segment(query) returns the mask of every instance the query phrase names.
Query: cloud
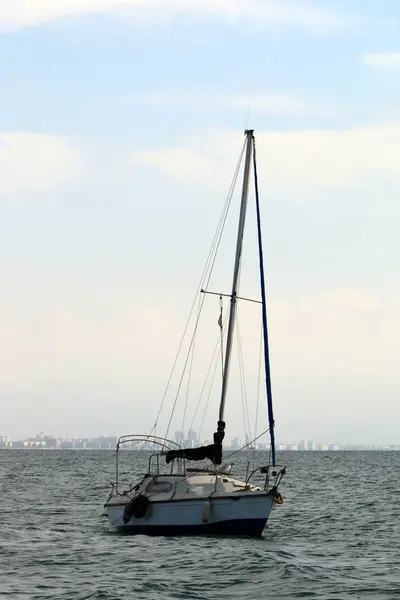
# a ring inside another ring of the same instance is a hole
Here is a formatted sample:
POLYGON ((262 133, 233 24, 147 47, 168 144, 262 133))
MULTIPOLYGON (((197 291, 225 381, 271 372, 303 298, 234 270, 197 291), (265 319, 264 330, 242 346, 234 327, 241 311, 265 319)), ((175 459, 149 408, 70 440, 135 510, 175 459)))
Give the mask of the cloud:
POLYGON ((170 19, 179 16, 195 18, 216 18, 240 25, 246 22, 264 27, 291 26, 315 32, 338 27, 342 21, 337 15, 312 4, 305 4, 290 0, 285 2, 274 0, 167 0, 97 0, 38 0, 34 2, 30 0, 14 0, 10 2, 2 2, 0 9, 0 31, 7 32, 51 22, 62 19, 100 13, 108 13, 138 16, 147 16, 170 19))
POLYGON ((79 169, 77 152, 65 138, 54 135, 22 132, 12 132, 10 133, 0 133, 0 195, 7 195, 26 191, 51 189, 68 181, 75 176, 79 169))
MULTIPOLYGON (((353 188, 362 187, 370 179, 400 181, 400 171, 398 167, 398 158, 400 151, 400 124, 359 127, 345 130, 298 130, 261 132, 256 134, 260 172, 266 173, 269 188, 273 188, 279 191, 299 191, 314 188, 353 188)), ((241 133, 222 132, 208 137, 202 135, 177 148, 160 148, 134 153, 132 159, 136 163, 152 167, 171 177, 180 180, 203 180, 206 172, 209 185, 217 186, 230 180, 232 169, 239 155, 242 138, 241 133), (185 170, 181 170, 180 159, 185 156, 185 170)))
POLYGON ((137 157, 140 162, 145 165, 154 167, 166 174, 173 177, 177 177, 190 182, 195 172, 196 176, 202 179, 212 174, 212 168, 207 159, 202 157, 189 149, 179 146, 168 148, 167 154, 164 150, 156 151, 142 152, 137 157))
POLYGON ((341 374, 370 377, 388 377, 398 380, 398 374, 395 357, 400 333, 399 299, 393 295, 387 298, 379 297, 366 290, 347 288, 337 288, 312 296, 295 297, 289 300, 284 299, 270 303, 271 349, 277 376, 285 377, 285 368, 293 376, 337 376, 341 374))
POLYGON ((172 363, 177 336, 176 329, 180 327, 182 319, 168 307, 161 310, 149 297, 145 305, 137 302, 131 308, 119 298, 113 298, 117 311, 112 308, 101 317, 94 315, 87 305, 77 307, 53 305, 42 290, 33 291, 34 299, 41 297, 43 301, 20 310, 2 303, 4 317, 0 321, 0 332, 4 342, 0 355, 4 367, 0 375, 0 383, 16 381, 20 378, 42 383, 58 381, 65 382, 94 383, 105 380, 130 382, 134 379, 140 382, 155 378, 151 365, 154 360, 159 365, 162 376, 166 377, 166 371, 172 363), (170 343, 153 345, 156 332, 161 330, 170 343))
POLYGON ((400 69, 400 52, 389 52, 385 53, 372 53, 364 55, 364 61, 372 67, 376 69, 383 70, 396 70, 400 69))
MULTIPOLYGON (((29 314, 19 314, 0 322, 0 329, 4 342, 1 358, 5 366, 0 380, 10 380, 28 376, 34 380, 88 381, 93 382, 114 379, 130 383, 135 381, 140 385, 151 380, 162 387, 167 380, 185 318, 171 301, 167 307, 161 307, 150 298, 144 298, 128 307, 121 299, 114 298, 114 304, 100 316, 91 314, 89 307, 74 309, 69 307, 39 306, 32 308, 29 314)), ((399 299, 393 295, 388 298, 378 296, 365 289, 351 288, 333 288, 313 294, 305 294, 271 298, 269 302, 269 318, 271 334, 271 350, 276 374, 283 377, 325 375, 341 371, 398 377, 396 350, 400 334, 399 299)), ((242 345, 247 357, 249 372, 257 373, 259 345, 260 317, 258 308, 242 303, 239 309, 242 345)), ((208 317, 215 314, 215 305, 206 308, 196 345, 196 366, 192 375, 201 380, 208 366, 211 354, 218 339, 218 331, 209 327, 208 317)), ((191 331, 183 347, 187 350, 191 331)))

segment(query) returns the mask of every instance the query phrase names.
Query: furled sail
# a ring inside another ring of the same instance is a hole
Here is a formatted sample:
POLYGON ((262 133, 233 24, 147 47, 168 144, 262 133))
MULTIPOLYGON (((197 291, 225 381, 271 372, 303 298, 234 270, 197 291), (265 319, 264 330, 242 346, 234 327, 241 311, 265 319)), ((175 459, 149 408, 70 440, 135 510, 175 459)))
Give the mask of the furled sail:
POLYGON ((191 449, 190 448, 186 449, 172 450, 167 452, 166 459, 167 464, 176 458, 181 458, 194 461, 209 459, 216 465, 220 465, 222 462, 222 444, 225 434, 225 421, 218 421, 217 426, 217 430, 213 435, 213 442, 215 443, 209 445, 191 449))

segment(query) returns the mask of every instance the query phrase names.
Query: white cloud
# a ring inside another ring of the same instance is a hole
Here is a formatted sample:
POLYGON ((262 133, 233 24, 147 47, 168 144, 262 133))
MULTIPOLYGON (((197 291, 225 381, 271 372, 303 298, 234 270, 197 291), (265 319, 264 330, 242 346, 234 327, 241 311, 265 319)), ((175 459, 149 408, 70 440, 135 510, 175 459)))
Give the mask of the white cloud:
MULTIPOLYGON (((259 165, 261 174, 266 174, 268 187, 281 191, 302 191, 310 188, 331 187, 359 187, 372 180, 391 180, 400 181, 400 172, 398 158, 400 151, 400 124, 382 125, 361 127, 345 130, 313 130, 256 132, 259 165)), ((203 135, 191 140, 177 151, 176 148, 159 148, 133 154, 133 162, 152 166, 162 172, 177 179, 204 179, 204 172, 208 174, 207 182, 212 185, 223 185, 230 180, 232 169, 238 157, 242 139, 240 133, 222 132, 207 137, 203 135), (185 155, 185 170, 181 170, 180 157, 185 155)))
POLYGON ((4 343, 0 352, 3 369, 0 375, 0 382, 16 381, 21 377, 36 382, 66 381, 84 383, 101 382, 105 380, 131 382, 133 377, 140 383, 153 376, 151 365, 154 360, 158 365, 163 376, 171 364, 176 336, 174 329, 180 322, 179 316, 166 309, 160 311, 150 298, 145 305, 138 303, 130 309, 116 302, 121 313, 111 311, 100 318, 92 315, 87 307, 75 308, 52 306, 44 296, 41 305, 30 307, 19 313, 13 308, 2 307, 8 318, 0 322, 0 331, 4 343), (157 331, 161 331, 172 343, 164 345, 157 343, 153 346, 157 331))
MULTIPOLYGON (((131 390, 133 398, 140 398, 143 391, 154 396, 156 406, 166 384, 184 319, 181 313, 171 305, 164 307, 152 301, 136 303, 128 310, 119 300, 100 316, 88 315, 86 311, 50 306, 44 298, 43 306, 17 314, 10 320, 11 309, 0 323, 3 344, 0 353, 3 367, 0 377, 0 384, 12 384, 21 380, 30 385, 41 383, 77 383, 100 386, 106 383, 118 383, 131 390)), ((400 334, 399 297, 386 298, 375 296, 366 290, 341 288, 310 295, 273 298, 269 303, 269 316, 271 359, 275 383, 297 378, 326 378, 327 382, 343 375, 398 379, 398 341, 400 334)), ((240 305, 241 340, 248 376, 253 375, 255 385, 258 368, 260 324, 258 311, 240 305)), ((209 329, 209 321, 205 318, 196 347, 196 362, 192 374, 195 397, 203 382, 215 344, 218 340, 218 331, 209 329)), ((183 363, 184 351, 173 384, 175 391, 183 363)), ((232 376, 235 381, 238 375, 236 365, 232 376)), ((216 314, 213 306, 210 314, 216 314)))
POLYGON ((366 54, 364 57, 365 62, 375 69, 384 70, 396 70, 400 69, 400 52, 389 52, 385 53, 374 53, 366 54))
POLYGON ((0 133, 0 195, 7 195, 30 190, 45 190, 64 183, 72 178, 79 169, 78 158, 77 154, 68 141, 59 136, 22 132, 13 132, 9 133, 0 133))
POLYGON ((2 2, 0 8, 0 31, 11 31, 27 27, 31 27, 65 18, 74 17, 98 13, 127 13, 133 16, 150 16, 154 18, 169 18, 181 15, 196 18, 220 18, 233 23, 241 24, 245 21, 262 26, 272 26, 277 27, 284 25, 298 27, 316 32, 337 27, 340 23, 339 17, 332 13, 310 4, 305 4, 290 0, 285 2, 274 0, 87 0, 14 0, 10 2, 2 2))
POLYGON ((157 151, 141 152, 138 158, 143 165, 154 167, 167 174, 173 177, 189 181, 190 182, 195 171, 197 177, 203 178, 212 174, 212 169, 207 159, 200 156, 185 147, 176 146, 169 148, 167 153, 161 150, 157 151))
POLYGON ((380 298, 365 290, 346 288, 348 289, 335 289, 313 296, 304 296, 270 303, 271 345, 271 352, 277 377, 285 377, 287 371, 292 376, 339 376, 343 374, 370 377, 389 377, 398 380, 398 371, 396 363, 396 351, 400 334, 399 299, 393 295, 387 298, 380 298))

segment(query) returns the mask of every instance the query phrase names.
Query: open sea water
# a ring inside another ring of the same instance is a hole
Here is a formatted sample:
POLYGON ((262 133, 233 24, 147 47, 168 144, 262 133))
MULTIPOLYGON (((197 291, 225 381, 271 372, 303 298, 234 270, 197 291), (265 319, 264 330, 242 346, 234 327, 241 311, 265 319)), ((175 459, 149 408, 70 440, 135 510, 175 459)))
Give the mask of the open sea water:
MULTIPOLYGON (((150 600, 190 599, 203 600, 239 600, 317 598, 323 600, 363 599, 368 600, 400 600, 400 452, 281 452, 278 462, 289 466, 280 488, 285 504, 274 509, 261 539, 122 536, 113 532, 102 514, 102 507, 109 493, 109 482, 114 479, 114 451, 82 451, 2 450, 0 454, 0 598, 20 599, 101 600, 143 599, 150 600)), ((126 452, 122 460, 127 481, 134 480, 134 471, 146 470, 147 458, 143 453, 136 467, 134 453, 126 452)), ((245 457, 237 455, 234 469, 238 475, 245 467, 245 457)), ((260 464, 267 461, 265 456, 257 454, 260 464)))

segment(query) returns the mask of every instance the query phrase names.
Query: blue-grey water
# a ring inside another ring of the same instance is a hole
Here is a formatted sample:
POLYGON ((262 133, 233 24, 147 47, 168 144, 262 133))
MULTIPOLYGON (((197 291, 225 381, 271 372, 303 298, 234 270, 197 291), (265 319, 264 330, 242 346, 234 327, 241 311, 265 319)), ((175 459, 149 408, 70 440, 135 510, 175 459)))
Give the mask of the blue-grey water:
MULTIPOLYGON (((183 599, 238 600, 316 598, 323 600, 371 599, 400 600, 400 489, 399 484, 400 452, 289 452, 280 454, 279 460, 289 466, 281 488, 284 504, 275 508, 261 539, 131 537, 114 534, 102 514, 102 506, 109 492, 109 483, 114 477, 112 451, 80 451, 2 450, 0 454, 0 598, 22 599, 109 600, 135 599, 158 600, 183 599)), ((124 453, 124 468, 127 475, 133 473, 134 453, 124 453)), ((244 460, 241 456, 235 465, 240 469, 244 460)))

